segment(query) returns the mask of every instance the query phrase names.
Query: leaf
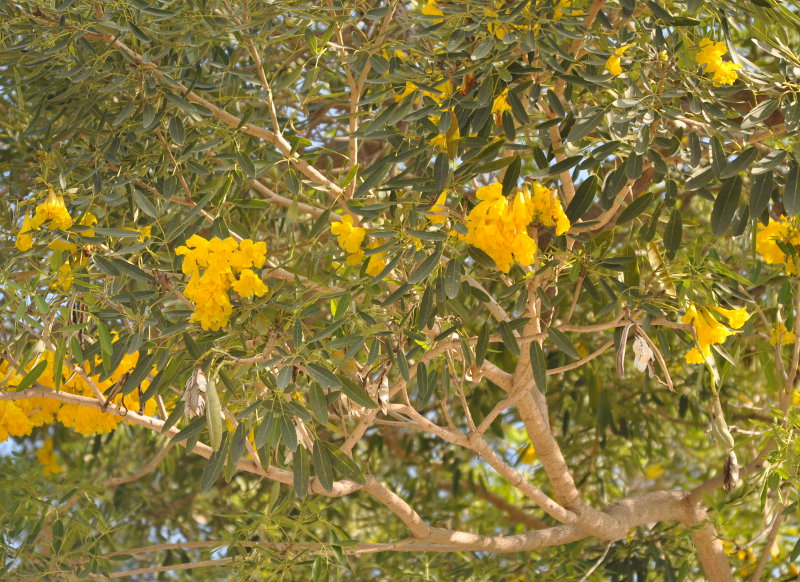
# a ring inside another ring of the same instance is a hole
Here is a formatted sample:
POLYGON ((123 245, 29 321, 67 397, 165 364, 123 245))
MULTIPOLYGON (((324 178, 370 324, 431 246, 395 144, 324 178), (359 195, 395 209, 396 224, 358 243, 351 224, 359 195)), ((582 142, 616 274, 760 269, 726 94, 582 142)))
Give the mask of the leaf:
POLYGON ((98 336, 103 360, 110 360, 113 351, 113 347, 110 332, 104 322, 97 320, 97 326, 98 336))
POLYGON ((682 236, 682 219, 680 211, 677 209, 673 209, 671 213, 670 218, 665 228, 664 235, 664 243, 666 250, 670 253, 674 254, 680 247, 682 236))
POLYGON ((315 383, 309 388, 309 404, 312 411, 317 420, 322 424, 326 424, 328 419, 327 399, 323 390, 319 385, 315 383))
POLYGON ((134 190, 132 196, 134 202, 140 210, 152 218, 158 218, 158 213, 155 207, 149 199, 142 193, 138 190, 134 190))
POLYGON ((325 367, 319 364, 314 363, 310 363, 305 367, 310 376, 322 386, 328 388, 341 388, 342 384, 341 380, 325 367))
POLYGON ((247 436, 246 426, 244 423, 240 422, 235 429, 229 457, 229 463, 235 468, 245 449, 245 443, 247 436))
POLYGON ((326 443, 322 444, 328 449, 331 454, 331 462, 335 471, 346 478, 361 484, 365 484, 365 479, 363 473, 356 463, 352 459, 348 457, 340 450, 326 443))
POLYGON ((409 276, 408 281, 409 284, 416 284, 427 278, 438 264, 441 256, 441 246, 438 250, 429 256, 420 264, 412 272, 409 276))
POLYGON ((763 101, 747 113, 744 117, 740 126, 744 130, 752 128, 768 118, 779 106, 779 100, 772 98, 763 101))
POLYGON ((341 385, 341 389, 344 394, 354 402, 366 408, 373 409, 377 408, 377 404, 372 399, 363 388, 348 378, 344 378, 341 385))
POLYGON ((201 491, 206 491, 215 483, 222 471, 228 451, 227 442, 229 435, 227 431, 223 436, 219 447, 212 454, 208 462, 203 471, 200 488, 201 491))
POLYGON ((710 167, 701 167, 691 174, 691 175, 687 180, 685 184, 685 189, 689 191, 697 190, 708 184, 713 179, 714 175, 713 169, 710 167))
POLYGON ((540 392, 546 393, 546 389, 547 377, 546 373, 547 369, 543 350, 538 342, 534 340, 530 344, 530 359, 533 376, 536 385, 540 392))
MULTIPOLYGON (((133 278, 141 281, 148 282, 152 282, 152 277, 140 268, 125 260, 117 258, 110 259, 112 263, 120 272, 124 273, 133 278)), ((139 236, 138 231, 135 236, 139 236)))
POLYGON ((714 176, 719 178, 727 163, 725 153, 720 139, 715 136, 711 141, 712 148, 711 157, 711 166, 714 176))
POLYGON ((489 339, 489 333, 488 322, 485 322, 480 330, 476 347, 475 357, 477 367, 482 367, 488 347, 489 339))
POLYGON ((711 215, 711 221, 712 231, 716 236, 720 236, 726 231, 734 216, 738 205, 742 187, 742 177, 737 175, 724 181, 714 202, 711 215))
POLYGON ((420 409, 426 405, 432 394, 433 390, 427 374, 427 367, 424 362, 420 362, 417 367, 416 375, 416 379, 418 391, 417 408, 420 409))
POLYGON ((308 457, 306 451, 303 447, 299 447, 295 452, 293 466, 293 481, 295 492, 300 499, 304 499, 308 492, 308 484, 310 477, 310 471, 308 457))
POLYGON ((720 176, 721 179, 725 179, 749 168, 758 156, 758 150, 755 146, 750 146, 743 151, 721 171, 720 176))
POLYGON ((749 212, 750 218, 755 219, 759 218, 766 209, 769 203, 774 185, 773 176, 772 170, 753 175, 750 191, 749 212))
POLYGON ((170 439, 170 443, 178 443, 199 434, 206 425, 205 417, 199 416, 190 421, 188 425, 182 429, 170 439))
POLYGON ((589 117, 581 119, 572 127, 564 141, 576 142, 589 135, 596 127, 602 119, 605 113, 602 108, 598 108, 587 116, 589 117))
POLYGON ((519 155, 513 156, 513 160, 506 169, 502 183, 502 192, 503 196, 507 196, 515 189, 516 189, 521 169, 521 159, 519 155))
POLYGON ((654 196, 654 193, 646 193, 635 200, 622 211, 617 221, 617 224, 623 224, 632 220, 644 211, 651 202, 654 196))
POLYGON ((518 342, 511 329, 506 321, 499 322, 499 330, 503 343, 514 356, 519 356, 520 350, 518 342))
POLYGON ((556 175, 568 170, 577 165, 586 158, 581 155, 577 155, 566 158, 545 170, 545 175, 550 176, 556 175))
POLYGON ((24 390, 34 383, 41 375, 47 367, 47 360, 42 360, 28 372, 19 383, 16 391, 20 391, 24 390))
POLYGON ((183 123, 180 117, 174 116, 170 118, 169 125, 169 132, 172 139, 178 146, 183 146, 185 138, 185 132, 183 123))
POLYGON ((455 259, 451 259, 447 264, 444 279, 444 291, 448 299, 455 299, 458 295, 460 288, 461 262, 455 259))
POLYGON ((284 443, 291 451, 295 451, 298 447, 297 434, 295 426, 290 417, 283 414, 279 417, 279 422, 280 430, 284 443))
POLYGON ((789 170, 786 177, 783 200, 787 215, 791 218, 800 214, 800 168, 797 162, 793 160, 789 166, 789 170))
POLYGON ((558 348, 573 359, 580 359, 580 356, 570 339, 565 334, 559 330, 554 328, 548 328, 547 331, 549 337, 558 348))
POLYGON ((139 358, 135 367, 128 376, 122 388, 122 394, 127 395, 134 389, 141 384, 144 379, 149 375, 152 369, 152 363, 154 359, 154 354, 148 354, 139 358))
POLYGON ((446 188, 449 176, 450 167, 448 158, 445 153, 439 153, 435 159, 434 166, 434 190, 440 192, 446 188))
POLYGON ((589 208, 593 201, 599 186, 599 178, 595 175, 591 175, 580 184, 573 198, 570 202, 565 212, 571 223, 573 223, 582 217, 589 208))
POLYGON ((313 449, 312 458, 316 476, 325 490, 331 492, 334 479, 333 470, 330 453, 319 441, 315 441, 313 449))

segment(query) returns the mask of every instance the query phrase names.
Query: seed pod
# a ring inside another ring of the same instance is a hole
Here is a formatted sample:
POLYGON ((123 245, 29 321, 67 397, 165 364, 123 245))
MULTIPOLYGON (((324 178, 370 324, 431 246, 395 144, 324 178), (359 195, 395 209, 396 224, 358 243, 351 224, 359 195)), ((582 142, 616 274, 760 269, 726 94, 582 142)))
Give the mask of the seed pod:
POLYGON ((730 450, 724 464, 723 471, 723 484, 726 491, 730 493, 736 488, 739 478, 739 470, 738 461, 734 451, 730 450))
POLYGON ((387 414, 390 394, 389 391, 389 384, 387 375, 384 374, 381 379, 380 386, 378 390, 378 402, 383 414, 387 414))
POLYGON ((184 403, 185 417, 192 418, 202 415, 205 409, 206 401, 207 380, 205 374, 200 366, 196 366, 186 383, 185 392, 181 399, 184 403))
POLYGON ((219 398, 216 388, 216 384, 213 378, 207 382, 207 389, 205 393, 207 406, 206 417, 211 443, 213 450, 218 450, 222 439, 223 422, 222 424, 223 415, 219 398))
POLYGON ((647 368, 654 356, 653 351, 642 337, 638 336, 634 339, 633 345, 634 359, 634 367, 640 372, 644 372, 647 368))

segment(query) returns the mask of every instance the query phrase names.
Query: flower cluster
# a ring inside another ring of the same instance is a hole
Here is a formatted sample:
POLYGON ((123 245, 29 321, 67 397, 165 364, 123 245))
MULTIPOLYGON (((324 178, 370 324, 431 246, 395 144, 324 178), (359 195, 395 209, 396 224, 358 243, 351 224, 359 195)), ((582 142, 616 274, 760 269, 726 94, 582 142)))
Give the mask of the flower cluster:
MULTIPOLYGON (((116 428, 123 418, 117 414, 86 406, 61 402, 47 398, 28 398, 12 401, 0 401, 0 443, 10 436, 22 436, 30 434, 33 428, 57 421, 81 434, 88 435, 107 433, 116 428)), ((91 382, 102 392, 106 392, 125 378, 138 362, 138 352, 123 355, 119 365, 107 379, 101 380, 99 375, 89 376, 88 364, 84 369, 91 382)), ((81 376, 73 373, 68 367, 62 366, 62 376, 65 380, 60 387, 59 391, 94 398, 95 396, 90 384, 81 376)), ((54 389, 54 353, 46 350, 41 357, 47 364, 43 372, 37 379, 38 384, 54 389)), ((0 384, 4 385, 4 389, 18 385, 22 380, 23 374, 16 371, 3 360, 0 364, 0 384)), ((140 406, 138 395, 135 391, 123 398, 121 394, 112 399, 113 403, 137 411, 140 406)), ((145 404, 145 414, 152 415, 156 410, 155 401, 150 400, 145 404)), ((142 389, 146 389, 150 382, 144 380, 141 385, 142 389)), ((28 367, 32 368, 39 361, 31 363, 28 367)), ((96 362, 96 369, 101 363, 96 362)))
POLYGON ((37 458, 43 467, 43 471, 45 476, 62 472, 63 469, 58 464, 53 447, 53 440, 48 438, 36 452, 37 458))
POLYGON ((33 232, 38 231, 44 225, 51 229, 67 230, 72 226, 73 221, 66 207, 63 197, 51 188, 45 201, 37 206, 33 216, 25 215, 23 222, 15 243, 17 249, 23 252, 32 249, 33 239, 33 232))
POLYGON ((714 306, 709 307, 724 317, 728 322, 730 329, 717 320, 711 313, 708 308, 696 306, 692 303, 681 320, 683 324, 692 324, 696 335, 697 347, 691 349, 685 356, 686 362, 694 364, 701 364, 711 356, 710 345, 715 344, 722 344, 736 330, 740 329, 749 318, 745 308, 735 309, 727 309, 714 306))
MULTIPOLYGON (((508 22, 511 10, 502 6, 506 2, 498 2, 496 1, 493 8, 486 8, 484 13, 489 19, 487 27, 490 33, 502 41, 509 32, 520 32, 527 29, 538 30, 538 24, 530 25, 522 25, 508 22)), ((572 0, 556 0, 554 3, 553 19, 558 20, 564 17, 564 12, 571 7, 572 0)), ((532 2, 527 2, 525 7, 519 14, 526 18, 531 18, 531 6, 532 2)), ((536 0, 535 5, 540 7, 544 0, 536 0)))
POLYGON ((476 196, 480 201, 471 211, 466 220, 467 233, 463 238, 467 243, 480 249, 492 258, 501 271, 508 272, 514 261, 525 267, 533 264, 537 247, 535 240, 528 235, 528 227, 534 220, 546 226, 555 226, 557 236, 569 230, 570 224, 554 191, 534 182, 532 195, 527 188, 518 190, 511 201, 503 196, 501 183, 495 183, 477 189, 476 196))
POLYGON ((770 220, 766 226, 759 223, 759 228, 756 238, 756 250, 768 264, 783 264, 787 275, 800 275, 800 269, 794 256, 787 256, 785 250, 793 249, 800 252, 800 228, 793 222, 782 216, 778 221, 770 220))
POLYGON ((778 325, 771 329, 769 342, 771 346, 781 345, 788 345, 794 343, 796 339, 794 331, 788 330, 784 323, 779 323, 778 325))
POLYGON ((232 306, 228 293, 230 289, 242 297, 262 296, 268 292, 268 288, 259 276, 252 269, 262 268, 265 263, 267 250, 266 243, 244 239, 240 243, 231 237, 223 239, 216 237, 207 239, 195 234, 188 239, 185 246, 181 246, 176 249, 176 254, 184 256, 182 271, 191 277, 185 289, 185 296, 195 304, 195 311, 190 320, 200 323, 202 329, 215 331, 228 324, 232 311, 232 306))
POLYGON ((614 53, 608 58, 605 64, 605 69, 609 71, 612 75, 616 76, 622 73, 621 62, 621 58, 631 45, 625 45, 616 49, 614 53))
MULTIPOLYGON (((352 215, 344 215, 339 222, 331 223, 331 233, 337 236, 338 246, 347 252, 346 264, 350 266, 356 266, 362 264, 365 254, 361 246, 367 234, 365 229, 354 224, 352 215)), ((385 267, 385 252, 379 252, 370 255, 368 264, 365 271, 367 275, 374 276, 378 275, 385 267)), ((373 249, 379 246, 376 242, 372 242, 366 248, 373 249)))
POLYGON ((711 39, 703 38, 699 44, 700 50, 696 57, 696 62, 700 65, 706 65, 706 72, 713 74, 713 81, 718 84, 724 84, 731 85, 737 80, 738 76, 737 71, 741 66, 729 61, 723 61, 722 58, 727 51, 725 43, 720 41, 715 43, 711 39))

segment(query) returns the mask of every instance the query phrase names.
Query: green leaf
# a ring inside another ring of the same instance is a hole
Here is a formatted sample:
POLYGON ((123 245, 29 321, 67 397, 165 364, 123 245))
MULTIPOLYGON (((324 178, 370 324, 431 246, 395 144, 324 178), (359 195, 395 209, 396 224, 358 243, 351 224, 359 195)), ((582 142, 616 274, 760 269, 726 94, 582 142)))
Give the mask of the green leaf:
POLYGON ((514 335, 512 330, 506 321, 499 322, 499 330, 503 343, 514 356, 519 356, 520 350, 516 337, 514 335))
POLYGON ((800 212, 800 168, 797 162, 793 160, 789 165, 789 170, 786 177, 783 199, 784 204, 787 214, 790 218, 797 216, 800 212))
POLYGON ((289 416, 282 414, 279 418, 280 433, 281 433, 284 443, 292 452, 298 449, 297 433, 294 424, 289 416))
POLYGON ((24 390, 34 383, 41 375, 47 367, 47 360, 41 360, 38 364, 31 369, 23 378, 20 382, 17 388, 18 392, 24 390))
POLYGON ((559 174, 570 169, 578 164, 586 158, 582 155, 577 155, 566 158, 563 160, 550 167, 545 169, 544 174, 548 176, 558 175, 559 174))
POLYGON ((502 183, 502 192, 503 196, 508 196, 515 188, 516 190, 521 168, 521 159, 519 155, 513 156, 513 160, 506 169, 502 183))
POLYGON ((310 477, 310 470, 308 458, 305 448, 300 447, 294 452, 293 471, 293 481, 295 492, 300 499, 304 499, 308 492, 308 484, 310 477))
POLYGON ((146 195, 145 195, 138 190, 134 190, 132 196, 134 202, 140 210, 152 218, 158 218, 158 213, 155 207, 146 195))
POLYGON ((564 141, 577 142, 590 134, 597 126, 603 118, 605 111, 601 108, 590 108, 582 112, 587 116, 579 120, 572 127, 564 141))
POLYGON ((722 185, 712 208, 711 219, 712 232, 717 236, 721 235, 726 231, 734 216, 739 203, 742 186, 742 180, 741 176, 737 175, 732 178, 725 180, 722 185))
POLYGON ((686 190, 690 191, 697 190, 705 186, 713 179, 714 175, 713 169, 710 167, 701 167, 691 174, 691 175, 687 180, 685 184, 686 190))
POLYGON ((354 402, 366 408, 373 409, 377 408, 377 404, 372 399, 363 388, 348 378, 345 377, 342 382, 341 389, 344 394, 354 402))
POLYGON ((334 479, 333 469, 330 452, 318 441, 315 441, 314 444, 312 456, 315 474, 323 488, 330 493, 334 479))
POLYGON ((752 219, 758 219, 766 209, 769 203, 774 185, 773 174, 771 170, 757 174, 754 173, 751 183, 749 207, 749 214, 752 219))
POLYGON ((476 347, 475 360, 476 358, 476 364, 479 368, 483 364, 488 347, 489 339, 489 331, 488 322, 485 322, 480 330, 476 347))
POLYGON ((557 329, 553 328, 548 328, 547 331, 549 337, 558 348, 573 359, 580 359, 580 356, 570 339, 564 333, 557 329))
POLYGON ((755 146, 750 146, 743 151, 721 171, 720 176, 721 179, 725 179, 735 175, 749 168, 758 156, 758 150, 755 146))
POLYGON ((187 426, 182 429, 170 439, 170 443, 179 443, 187 440, 194 436, 199 434, 206 425, 206 421, 203 416, 199 416, 192 419, 187 426))
POLYGON ((185 138, 185 132, 183 123, 181 119, 176 116, 170 117, 169 126, 169 132, 172 139, 178 146, 183 146, 185 138))
POLYGON ((441 247, 438 250, 429 256, 420 264, 412 272, 409 276, 408 281, 409 284, 418 284, 429 276, 438 264, 441 257, 441 247))
POLYGON ((428 402, 433 392, 433 388, 429 380, 427 372, 427 367, 424 362, 420 362, 417 367, 416 376, 417 387, 418 391, 417 408, 423 408, 428 402))
POLYGON ((677 209, 673 209, 671 213, 670 218, 665 228, 664 235, 664 243, 666 250, 670 253, 674 254, 680 247, 682 236, 682 219, 680 211, 677 209))
POLYGON ((454 299, 458 296, 460 288, 461 266, 461 262, 455 259, 451 259, 447 264, 444 279, 444 291, 448 299, 454 299))
POLYGON ((107 359, 110 365, 110 359, 113 352, 113 346, 111 336, 107 326, 102 321, 98 320, 97 325, 98 336, 100 344, 102 357, 105 362, 107 359))
POLYGON ((342 384, 341 380, 329 370, 320 364, 314 363, 310 363, 305 367, 310 376, 322 386, 328 388, 341 388, 342 384))
MULTIPOLYGON (((121 272, 135 279, 146 282, 152 282, 152 277, 140 268, 125 260, 117 258, 112 258, 111 261, 114 266, 121 272)), ((140 236, 137 232, 136 237, 140 236)))
POLYGON ((632 220, 641 214, 650 204, 654 197, 653 193, 646 193, 635 200, 622 211, 617 221, 617 224, 623 224, 632 220))
POLYGON ((152 363, 154 359, 154 354, 149 354, 142 356, 141 354, 134 369, 131 371, 122 388, 122 394, 127 395, 138 386, 140 385, 145 378, 149 375, 152 370, 152 363))
POLYGON ((573 198, 570 202, 565 212, 571 223, 573 223, 582 217, 591 205, 599 187, 599 178, 595 175, 591 175, 580 184, 573 198))
POLYGON ((744 130, 752 128, 768 118, 778 107, 780 103, 777 99, 769 98, 760 103, 745 115, 740 126, 744 130))
POLYGON ((714 176, 719 178, 727 163, 725 154, 721 140, 716 136, 711 139, 712 148, 711 155, 711 166, 714 176))
POLYGON ((328 419, 328 410, 327 399, 323 390, 319 385, 315 383, 309 388, 309 404, 312 411, 317 420, 322 424, 326 424, 328 419))
POLYGON ((434 190, 439 193, 447 187, 450 169, 449 161, 447 155, 444 153, 440 153, 435 157, 434 168, 434 190))
POLYGON ((246 444, 245 443, 247 436, 247 427, 242 421, 236 427, 231 445, 231 448, 229 458, 229 463, 235 468, 239 460, 242 456, 244 452, 246 444))
POLYGON ((546 393, 546 389, 547 377, 546 373, 547 369, 546 362, 543 351, 540 344, 536 340, 530 342, 530 361, 534 380, 537 387, 542 393, 546 393))
POLYGON ((230 434, 226 432, 223 436, 219 447, 212 454, 207 464, 204 469, 201 479, 200 491, 205 491, 211 488, 223 470, 228 451, 227 442, 230 434))
POLYGON ((328 449, 331 454, 331 463, 335 471, 346 478, 361 484, 365 484, 365 479, 362 471, 354 461, 348 457, 340 450, 326 443, 322 443, 328 449))

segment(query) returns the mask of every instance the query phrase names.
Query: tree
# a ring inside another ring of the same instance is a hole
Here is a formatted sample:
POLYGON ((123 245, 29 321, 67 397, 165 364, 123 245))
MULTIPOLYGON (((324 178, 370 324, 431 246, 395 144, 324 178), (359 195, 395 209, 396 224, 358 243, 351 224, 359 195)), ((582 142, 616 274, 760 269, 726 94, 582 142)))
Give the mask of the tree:
POLYGON ((0 513, 4 576, 48 580, 140 576, 204 579, 732 580, 791 579, 798 556, 799 344, 800 154, 800 1, 580 0, 301 2, 29 0, 0 3, 0 125, 3 207, 0 439, 5 439, 0 513))

